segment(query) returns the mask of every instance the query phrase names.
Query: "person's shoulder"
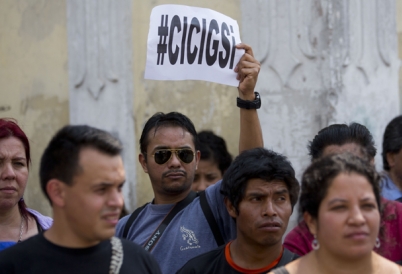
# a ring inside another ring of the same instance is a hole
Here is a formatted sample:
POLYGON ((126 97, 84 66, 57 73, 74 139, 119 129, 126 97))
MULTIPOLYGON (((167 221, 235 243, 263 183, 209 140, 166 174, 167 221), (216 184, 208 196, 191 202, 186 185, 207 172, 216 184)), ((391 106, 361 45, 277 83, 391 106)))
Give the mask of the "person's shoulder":
POLYGON ((222 181, 222 179, 220 179, 220 180, 215 183, 215 184, 211 185, 207 188, 208 190, 208 188, 213 189, 220 192, 222 181))
POLYGON ((125 253, 131 253, 129 254, 140 256, 150 258, 148 257, 152 257, 149 252, 148 252, 141 246, 129 240, 119 238, 121 241, 123 249, 125 253))
POLYGON ((300 262, 303 260, 305 260, 308 255, 306 255, 306 256, 298 258, 293 261, 292 261, 285 265, 272 270, 267 274, 283 274, 300 273, 296 270, 299 270, 300 266, 300 262))
POLYGON ((31 214, 37 217, 42 218, 48 220, 54 220, 50 217, 46 216, 35 210, 30 208, 27 208, 27 211, 31 214))
POLYGON ((149 254, 149 252, 145 251, 141 246, 137 244, 132 242, 132 241, 125 239, 118 238, 120 239, 124 250, 126 250, 138 253, 145 254, 149 254))
POLYGON ((313 239, 313 237, 308 228, 308 227, 303 219, 299 224, 294 227, 286 236, 284 240, 284 246, 293 252, 295 251, 291 248, 288 247, 292 247, 294 243, 298 243, 297 246, 301 241, 305 242, 303 241, 311 242, 309 241, 313 239))
POLYGON ((286 268, 287 267, 283 266, 272 270, 269 272, 267 273, 270 274, 290 274, 286 268))
POLYGON ((282 258, 284 259, 283 263, 286 264, 295 260, 301 257, 301 256, 296 253, 293 252, 286 248, 285 247, 283 253, 282 258))
POLYGON ((125 257, 124 261, 126 265, 125 269, 134 269, 131 267, 135 267, 137 273, 149 273, 156 274, 161 273, 159 267, 158 262, 153 258, 149 252, 145 251, 143 247, 128 240, 124 239, 120 239, 122 244, 123 252, 125 257))
POLYGON ((206 197, 210 198, 209 199, 208 203, 209 202, 215 203, 216 200, 222 200, 223 196, 223 195, 221 192, 221 188, 222 180, 219 180, 219 181, 212 185, 208 186, 205 190, 206 197))
POLYGON ((116 227, 116 235, 119 235, 120 236, 118 232, 124 227, 130 217, 132 213, 129 214, 125 216, 120 219, 119 220, 116 227))
POLYGON ((381 271, 382 269, 381 273, 402 273, 402 266, 399 265, 394 262, 393 262, 382 256, 377 254, 378 253, 373 252, 373 253, 375 257, 374 257, 377 261, 377 263, 380 267, 381 271))
POLYGON ((389 200, 385 198, 381 198, 381 201, 383 209, 383 214, 382 218, 390 218, 395 217, 400 215, 398 214, 402 214, 402 203, 393 200, 389 200))
POLYGON ((46 230, 50 228, 50 227, 53 223, 53 219, 50 217, 46 216, 35 210, 30 208, 27 208, 27 211, 34 216, 37 221, 38 221, 42 228, 46 230))
POLYGON ((37 252, 38 245, 40 243, 42 235, 38 233, 38 235, 33 236, 26 240, 21 242, 1 251, 0 262, 12 260, 18 260, 23 261, 23 258, 31 256, 29 254, 37 252))
POLYGON ((198 269, 200 267, 207 265, 211 265, 213 261, 219 259, 221 254, 222 255, 224 256, 224 250, 226 245, 224 245, 217 248, 207 252, 199 255, 191 259, 178 271, 177 270, 177 274, 183 273, 199 273, 194 269, 198 269))
POLYGON ((210 258, 216 258, 218 255, 223 254, 224 254, 224 250, 226 246, 225 244, 214 249, 199 255, 189 260, 190 261, 195 261, 204 260, 210 258))

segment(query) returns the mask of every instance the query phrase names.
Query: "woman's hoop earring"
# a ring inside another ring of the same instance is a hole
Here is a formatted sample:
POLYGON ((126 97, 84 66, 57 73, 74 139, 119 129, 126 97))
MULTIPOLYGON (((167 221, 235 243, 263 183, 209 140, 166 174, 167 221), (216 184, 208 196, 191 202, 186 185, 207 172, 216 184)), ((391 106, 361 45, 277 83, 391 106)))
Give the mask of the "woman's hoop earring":
POLYGON ((375 247, 378 248, 381 246, 381 243, 378 237, 376 238, 375 247))
POLYGON ((314 234, 314 239, 311 244, 312 248, 314 249, 312 250, 318 250, 320 247, 320 245, 315 235, 314 234))

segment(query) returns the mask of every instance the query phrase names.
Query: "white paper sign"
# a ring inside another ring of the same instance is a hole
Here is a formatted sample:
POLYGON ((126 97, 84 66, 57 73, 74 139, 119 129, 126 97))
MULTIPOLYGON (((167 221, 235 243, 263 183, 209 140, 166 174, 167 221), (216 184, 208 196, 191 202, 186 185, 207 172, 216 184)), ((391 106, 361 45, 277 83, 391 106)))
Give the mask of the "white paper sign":
POLYGON ((241 42, 237 21, 213 10, 202 8, 179 5, 160 5, 152 9, 150 20, 150 27, 148 36, 147 55, 145 74, 145 79, 162 80, 204 80, 234 86, 239 85, 234 68, 243 54, 244 50, 235 49, 235 45, 241 42))

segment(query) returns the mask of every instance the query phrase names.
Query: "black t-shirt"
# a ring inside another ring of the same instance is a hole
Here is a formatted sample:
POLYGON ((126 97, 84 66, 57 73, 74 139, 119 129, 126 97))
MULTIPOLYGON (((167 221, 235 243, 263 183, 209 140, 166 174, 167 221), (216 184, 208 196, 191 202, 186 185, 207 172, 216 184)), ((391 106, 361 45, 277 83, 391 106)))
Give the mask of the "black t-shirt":
POLYGON ((234 268, 228 261, 225 255, 225 249, 228 244, 219 247, 211 251, 198 256, 188 261, 176 274, 211 274, 218 273, 233 274, 256 273, 266 273, 273 269, 284 265, 300 257, 286 249, 284 249, 282 256, 277 264, 271 268, 265 269, 261 272, 256 272, 256 270, 245 271, 243 272, 234 268))
MULTIPOLYGON (((68 248, 59 246, 52 243, 44 238, 43 234, 39 234, 27 240, 0 252, 0 274, 6 273, 8 274, 19 273, 17 274, 34 273, 42 274, 49 273, 92 273, 109 273, 112 253, 112 249, 110 240, 103 241, 95 246, 87 248, 68 248)), ((120 269, 120 274, 131 273, 161 273, 157 262, 153 259, 149 253, 139 246, 129 241, 121 240, 124 255, 122 265, 120 269)))

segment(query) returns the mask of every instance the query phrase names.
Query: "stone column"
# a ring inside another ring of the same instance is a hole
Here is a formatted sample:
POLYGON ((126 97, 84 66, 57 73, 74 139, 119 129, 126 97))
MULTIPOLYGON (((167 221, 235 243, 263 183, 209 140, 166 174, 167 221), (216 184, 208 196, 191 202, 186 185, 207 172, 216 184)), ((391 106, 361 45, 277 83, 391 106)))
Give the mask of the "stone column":
MULTIPOLYGON (((262 122, 265 145, 288 156, 294 165, 299 175, 310 162, 306 147, 308 143, 321 128, 333 123, 348 123, 354 121, 364 124, 369 128, 375 138, 377 148, 381 150, 382 134, 386 124, 399 112, 398 79, 399 60, 397 54, 397 42, 394 0, 305 0, 301 1, 293 0, 251 1, 241 0, 242 18, 242 40, 252 45, 256 56, 262 65, 257 87, 262 96, 263 106, 259 113, 262 122)), ((375 160, 381 168, 381 157, 375 160)))
POLYGON ((126 183, 123 189, 126 209, 131 210, 136 207, 136 185, 135 180, 136 176, 135 167, 136 160, 133 109, 133 100, 132 39, 132 0, 111 1, 107 0, 67 0, 68 49, 69 59, 68 65, 70 105, 70 124, 86 124, 107 130, 119 138, 124 145, 123 158, 126 171, 126 183))
POLYGON ((381 153, 382 134, 386 125, 399 111, 398 78, 399 60, 397 54, 396 14, 394 0, 270 0, 259 0, 253 1, 241 0, 242 22, 241 30, 242 40, 252 45, 256 56, 262 65, 257 88, 261 93, 263 105, 259 113, 263 129, 265 146, 286 155, 291 161, 299 177, 310 161, 306 147, 320 129, 334 123, 349 123, 353 121, 365 124, 373 134, 378 150, 376 161, 378 168, 382 168, 381 153))

